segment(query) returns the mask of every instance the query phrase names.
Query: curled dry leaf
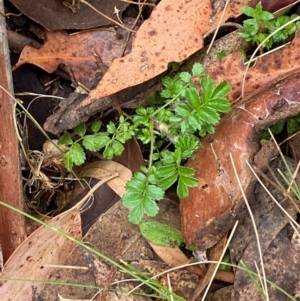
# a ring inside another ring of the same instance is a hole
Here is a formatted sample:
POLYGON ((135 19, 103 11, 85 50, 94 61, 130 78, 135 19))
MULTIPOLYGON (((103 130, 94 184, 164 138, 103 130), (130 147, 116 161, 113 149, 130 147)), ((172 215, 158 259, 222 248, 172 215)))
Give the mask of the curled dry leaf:
POLYGON ((81 214, 83 235, 85 235, 88 230, 99 218, 103 214, 110 209, 113 205, 117 203, 126 192, 125 187, 126 183, 131 179, 132 173, 129 169, 122 165, 113 161, 97 161, 90 163, 81 168, 78 174, 81 178, 85 178, 88 183, 88 187, 85 182, 77 184, 72 194, 72 201, 68 204, 67 208, 72 207, 80 202, 84 196, 90 195, 90 199, 85 204, 82 208, 81 214), (98 185, 113 174, 118 175, 100 186, 98 185), (96 190, 91 195, 91 188, 96 190))
MULTIPOLYGON (((6 263, 4 267, 4 271, 0 274, 0 278, 7 280, 0 280, 0 295, 2 301, 15 300, 30 301, 34 299, 42 289, 44 285, 43 283, 35 283, 34 280, 47 280, 53 272, 53 268, 46 265, 62 265, 66 259, 70 254, 76 245, 74 242, 64 237, 58 233, 43 226, 42 226, 26 239, 13 254, 6 263), (8 281, 14 278, 32 280, 32 282, 16 281, 8 281), (36 289, 33 289, 33 284, 36 289)), ((63 231, 77 239, 81 239, 81 224, 79 210, 75 207, 74 209, 60 215, 52 219, 49 223, 51 226, 63 231)))
POLYGON ((198 187, 190 189, 189 197, 181 201, 180 208, 182 217, 181 226, 185 240, 188 245, 195 243, 198 249, 205 249, 214 245, 232 226, 235 220, 242 218, 244 213, 242 195, 239 187, 236 178, 230 158, 231 153, 244 190, 248 194, 252 192, 254 177, 248 167, 246 161, 252 164, 253 159, 259 148, 259 134, 261 130, 277 122, 298 114, 300 110, 300 89, 299 84, 300 74, 298 73, 270 87, 263 93, 254 96, 241 106, 233 108, 232 112, 223 117, 214 134, 206 136, 202 142, 202 146, 193 159, 188 162, 188 166, 196 169, 196 175, 200 183, 198 187))
POLYGON ((132 173, 129 169, 122 165, 116 162, 112 161, 95 161, 84 166, 79 172, 79 176, 82 177, 90 178, 90 177, 102 180, 113 173, 117 173, 119 175, 106 183, 121 197, 126 193, 125 184, 132 178, 132 173))

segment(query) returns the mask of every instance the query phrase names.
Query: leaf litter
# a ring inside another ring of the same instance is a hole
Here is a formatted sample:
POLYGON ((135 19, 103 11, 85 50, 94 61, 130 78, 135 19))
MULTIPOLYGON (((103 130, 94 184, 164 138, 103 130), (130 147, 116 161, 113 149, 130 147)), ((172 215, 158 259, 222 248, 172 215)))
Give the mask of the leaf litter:
MULTIPOLYGON (((232 112, 223 118, 215 133, 203 139, 203 146, 194 159, 189 161, 189 166, 195 165, 202 185, 193 189, 190 198, 181 201, 181 225, 187 244, 195 243, 198 248, 210 248, 220 241, 230 229, 233 221, 237 219, 244 220, 245 213, 240 192, 236 183, 228 157, 229 153, 232 153, 247 195, 253 198, 254 177, 249 171, 245 163, 249 160, 263 170, 270 162, 258 150, 260 149, 258 134, 265 128, 280 120, 284 120, 299 113, 299 93, 298 89, 299 75, 299 33, 291 43, 283 49, 257 60, 256 64, 248 71, 245 84, 246 98, 236 104, 232 112)), ((154 11, 149 20, 144 22, 136 37, 132 52, 126 56, 115 60, 96 89, 92 91, 88 97, 73 108, 78 110, 89 102, 101 101, 101 97, 107 96, 123 89, 137 85, 163 72, 171 61, 181 62, 203 46, 203 37, 219 20, 223 6, 216 6, 215 2, 207 1, 200 3, 191 1, 183 6, 183 2, 171 3, 167 0, 163 0, 154 11), (185 9, 185 14, 181 14, 178 26, 178 14, 185 9), (177 43, 174 48, 174 39, 177 43)), ((233 87, 230 98, 234 103, 241 96, 242 80, 245 70, 241 54, 235 53, 211 64, 208 68, 208 74, 216 81, 226 78, 233 87)), ((260 233, 269 235, 265 243, 265 258, 269 262, 288 253, 287 259, 295 258, 290 241, 283 229, 287 222, 284 216, 281 225, 261 224, 260 233), (273 233, 264 232, 272 227, 273 233)), ((120 235, 115 239, 98 237, 100 226, 95 224, 92 232, 86 236, 89 242, 94 238, 103 245, 97 248, 112 257, 116 256, 116 252, 111 255, 112 241, 114 246, 122 243, 122 233, 131 233, 126 229, 128 223, 125 217, 123 229, 114 232, 120 235)), ((243 273, 237 272, 233 300, 253 300, 259 297, 252 283, 245 285, 243 273)), ((232 243, 232 255, 238 247, 241 254, 232 258, 238 263, 241 258, 250 265, 257 256, 251 243, 242 249, 240 245, 236 246, 232 243)), ((224 21, 230 17, 237 17, 240 13, 240 7, 249 3, 234 2, 225 12, 224 21)), ((139 254, 142 258, 153 259, 152 255, 143 258, 142 254, 151 253, 146 242, 142 243, 142 251, 137 252, 134 238, 129 245, 135 249, 129 256, 131 260, 139 254)), ((113 232, 111 225, 118 225, 121 210, 116 204, 116 215, 103 222, 110 227, 109 232, 113 232)), ((90 74, 90 68, 81 70, 80 64, 77 78, 85 77, 92 78, 94 73, 90 74)), ((291 292, 299 279, 290 277, 287 290, 291 292)), ((99 271, 106 276, 110 269, 97 263, 99 271)), ((283 262, 283 267, 278 264, 277 269, 283 271, 293 260, 283 262)), ((97 284, 107 285, 100 276, 94 273, 97 284)), ((90 255, 78 251, 84 256, 85 264, 92 261, 90 255)), ((276 222, 280 213, 266 220, 276 222)), ((58 66, 54 64, 47 72, 53 72, 58 66)), ((134 232, 131 237, 135 238, 139 232, 134 232)), ((170 219, 166 209, 163 214, 170 219)), ((38 57, 36 52, 31 62, 38 57)), ((285 300, 280 296, 275 300, 285 300)), ((73 262, 76 266, 77 256, 73 262)), ((296 270, 292 276, 298 275, 296 270)), ((172 218, 177 215, 170 213, 172 218)), ((271 273, 270 280, 275 275, 271 273)), ((71 279, 70 273, 66 279, 71 279)), ((185 295, 188 300, 192 297, 185 295)), ((274 154, 268 151, 268 155, 274 154)), ((87 57, 92 58, 90 53, 87 57)), ((299 260, 293 264, 298 264, 299 260)))

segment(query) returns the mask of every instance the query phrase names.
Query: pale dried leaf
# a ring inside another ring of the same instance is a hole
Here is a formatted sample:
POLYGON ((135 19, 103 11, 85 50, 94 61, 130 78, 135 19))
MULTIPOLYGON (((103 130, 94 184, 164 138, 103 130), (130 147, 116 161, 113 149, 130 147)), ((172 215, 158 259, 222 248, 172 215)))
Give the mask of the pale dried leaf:
MULTIPOLYGON (((44 226, 42 226, 26 239, 13 254, 6 263, 4 267, 4 271, 0 274, 0 278, 13 279, 23 279, 32 280, 32 282, 1 280, 0 290, 1 300, 6 301, 13 300, 32 301, 35 295, 38 295, 44 285, 41 283, 35 283, 34 280, 48 280, 49 276, 53 273, 53 269, 45 265, 62 265, 73 249, 75 248, 76 244, 70 240, 44 226), (32 290, 35 286, 37 291, 32 290)), ((63 231, 77 239, 81 239, 81 224, 79 211, 75 208, 67 213, 64 213, 52 219, 48 224, 63 231)))
POLYGON ((112 161, 102 161, 98 161, 90 163, 86 165, 80 170, 79 175, 81 177, 85 177, 89 178, 92 177, 100 180, 104 179, 113 173, 117 173, 119 175, 106 183, 121 197, 126 193, 125 184, 132 178, 132 173, 129 169, 122 165, 116 162, 112 161))

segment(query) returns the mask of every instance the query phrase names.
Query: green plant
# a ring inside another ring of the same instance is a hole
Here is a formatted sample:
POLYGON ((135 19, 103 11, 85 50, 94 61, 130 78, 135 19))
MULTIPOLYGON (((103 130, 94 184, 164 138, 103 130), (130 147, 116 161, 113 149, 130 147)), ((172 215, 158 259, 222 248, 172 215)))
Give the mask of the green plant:
POLYGON ((222 50, 217 53, 217 58, 219 59, 223 58, 227 56, 227 52, 224 50, 222 50))
POLYGON ((91 133, 87 134, 87 129, 85 125, 81 124, 74 128, 74 132, 77 137, 75 141, 70 134, 66 133, 60 137, 59 144, 63 144, 69 146, 68 151, 64 155, 64 162, 67 169, 71 170, 74 165, 80 165, 84 163, 86 158, 83 147, 88 150, 93 151, 98 151, 103 148, 103 156, 107 159, 112 159, 116 155, 120 155, 124 149, 124 143, 134 135, 134 131, 132 125, 121 116, 117 127, 112 121, 106 127, 106 132, 100 131, 102 124, 100 121, 93 123, 90 128, 91 133))
POLYGON ((264 41, 270 34, 281 27, 284 27, 272 36, 265 42, 264 47, 269 49, 275 44, 283 41, 296 32, 296 30, 300 28, 300 22, 298 21, 285 26, 284 25, 299 16, 295 14, 288 16, 285 15, 275 18, 273 14, 267 11, 263 11, 261 2, 258 2, 255 8, 249 7, 247 6, 242 8, 242 12, 247 16, 251 18, 246 20, 243 23, 243 28, 240 32, 240 36, 244 38, 247 41, 257 45, 264 41))
MULTIPOLYGON (((300 130, 300 114, 288 119, 286 123, 282 122, 275 123, 275 124, 270 127, 271 132, 276 135, 281 134, 284 130, 286 124, 286 128, 287 134, 291 135, 292 134, 299 130, 300 130)), ((271 139, 271 136, 268 130, 269 129, 267 129, 263 131, 262 135, 262 139, 268 140, 271 139)))
POLYGON ((150 153, 147 167, 141 167, 141 171, 135 173, 131 180, 126 185, 127 192, 123 197, 122 202, 125 207, 129 208, 129 221, 135 224, 141 223, 144 215, 155 216, 159 210, 157 201, 163 199, 165 190, 177 182, 177 193, 180 198, 188 197, 188 187, 194 187, 198 185, 198 181, 194 176, 195 171, 188 167, 183 166, 184 162, 191 157, 200 146, 199 138, 214 131, 214 127, 220 120, 220 115, 229 111, 232 107, 226 98, 231 89, 230 85, 224 81, 215 86, 213 80, 205 75, 205 71, 201 64, 197 63, 193 66, 191 74, 187 72, 181 72, 172 78, 168 77, 163 78, 164 89, 161 91, 157 106, 139 107, 133 116, 125 117, 121 116, 117 124, 110 122, 103 131, 104 125, 98 121, 91 126, 88 135, 86 125, 80 125, 74 129, 76 140, 69 133, 65 133, 60 139, 60 143, 68 145, 69 149, 64 155, 64 162, 69 170, 75 165, 81 165, 85 160, 84 148, 93 151, 103 150, 103 158, 110 159, 115 155, 120 155, 124 148, 124 143, 135 135, 143 144, 150 144, 150 153))

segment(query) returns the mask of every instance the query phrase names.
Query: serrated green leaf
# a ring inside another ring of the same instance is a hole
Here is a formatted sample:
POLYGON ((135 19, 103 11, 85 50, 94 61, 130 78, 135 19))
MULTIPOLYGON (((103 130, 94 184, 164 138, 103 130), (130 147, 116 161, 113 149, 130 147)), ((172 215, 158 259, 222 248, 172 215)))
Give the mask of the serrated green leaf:
POLYGON ((199 118, 198 114, 193 114, 188 117, 189 125, 195 130, 200 130, 202 125, 202 123, 200 119, 199 118))
POLYGON ((241 10, 243 13, 244 14, 248 16, 249 17, 254 17, 255 13, 255 9, 251 8, 253 7, 246 6, 244 7, 242 7, 241 10))
POLYGON ((116 140, 114 140, 111 144, 111 146, 114 152, 114 154, 118 156, 121 155, 124 150, 124 148, 123 144, 116 140))
POLYGON ((182 158, 185 159, 189 158, 200 146, 200 142, 199 139, 192 135, 179 135, 175 145, 176 148, 180 148, 182 151, 182 158))
POLYGON ((172 98, 172 94, 169 90, 165 89, 161 91, 159 95, 161 96, 159 97, 166 98, 167 99, 172 98))
POLYGON ((184 166, 180 166, 179 165, 178 170, 179 175, 190 176, 191 176, 195 174, 195 170, 192 168, 184 166))
POLYGON ((210 124, 206 123, 202 126, 202 127, 199 133, 200 136, 203 137, 208 133, 214 133, 214 126, 210 124))
POLYGON ((149 119, 149 117, 147 115, 143 116, 135 115, 132 120, 134 124, 138 125, 141 124, 146 125, 148 123, 149 119))
POLYGON ((187 122, 183 120, 182 121, 180 125, 180 127, 182 134, 185 134, 188 130, 190 126, 189 126, 188 122, 187 122))
POLYGON ((126 188, 128 191, 131 190, 135 191, 135 188, 141 189, 141 191, 143 191, 145 186, 146 180, 147 182, 147 178, 143 173, 139 172, 136 172, 131 180, 126 183, 126 188))
POLYGON ((74 128, 74 132, 80 136, 81 137, 83 137, 85 135, 86 131, 86 126, 84 124, 80 124, 74 128))
POLYGON ((182 160, 182 155, 181 157, 182 153, 182 151, 179 147, 177 150, 176 148, 174 152, 173 153, 173 157, 174 161, 178 164, 176 165, 180 165, 180 164, 182 160))
MULTIPOLYGON (((142 206, 136 206, 131 209, 128 215, 128 220, 133 224, 137 224, 142 220, 144 212, 142 206)), ((124 206, 126 207, 125 204, 124 206)))
POLYGON ((176 164, 169 164, 171 165, 161 166, 156 169, 156 175, 159 177, 165 177, 175 172, 177 168, 176 164))
MULTIPOLYGON (((175 111, 178 115, 183 116, 189 116, 191 114, 191 110, 187 105, 183 104, 178 104, 180 105, 176 106, 175 111)), ((172 117, 172 120, 176 120, 176 116, 175 115, 173 119, 172 117)))
POLYGON ((75 142, 71 145, 71 146, 68 152, 70 157, 70 158, 75 165, 80 165, 84 163, 86 158, 84 151, 82 147, 79 143, 75 142))
POLYGON ((173 83, 173 82, 172 78, 171 78, 167 76, 166 76, 162 78, 162 84, 166 87, 168 87, 172 85, 173 83))
POLYGON ((152 173, 148 175, 148 179, 149 183, 156 185, 157 185, 158 179, 158 175, 157 177, 156 173, 152 172, 154 173, 152 173))
POLYGON ((173 72, 174 71, 178 71, 180 67, 180 64, 176 62, 172 62, 168 64, 168 68, 171 68, 173 72))
POLYGON ((146 195, 149 199, 156 200, 161 200, 164 196, 164 191, 159 187, 151 184, 151 185, 146 186, 146 195))
POLYGON ((95 140, 95 135, 87 135, 86 137, 85 135, 82 141, 82 145, 87 149, 91 151, 99 151, 98 146, 95 140))
POLYGON ((138 135, 137 133, 137 138, 144 144, 146 144, 150 142, 151 140, 151 133, 149 129, 150 128, 144 128, 138 135))
POLYGON ((147 110, 143 107, 137 107, 139 108, 135 108, 137 109, 135 110, 138 115, 145 116, 147 115, 147 110))
POLYGON ((220 119, 220 117, 218 113, 214 110, 208 107, 200 107, 197 111, 199 117, 206 122, 214 125, 218 123, 220 119))
POLYGON ((192 68, 192 75, 195 77, 199 76, 203 74, 205 70, 202 64, 198 63, 194 63, 193 67, 192 68))
POLYGON ((103 157, 106 159, 110 160, 112 159, 114 155, 114 151, 111 147, 110 145, 107 145, 104 150, 103 153, 103 157))
POLYGON ((184 199, 184 198, 188 197, 189 193, 188 188, 180 179, 180 177, 177 185, 177 194, 180 199, 184 199))
POLYGON ((70 134, 68 133, 66 133, 62 135, 59 140, 58 143, 59 144, 71 145, 73 142, 73 141, 70 134))
POLYGON ((267 11, 262 11, 264 12, 261 12, 260 16, 260 20, 262 20, 266 21, 274 19, 274 15, 271 13, 267 11))
POLYGON ((169 175, 164 177, 165 178, 160 178, 158 182, 159 188, 160 186, 163 190, 167 190, 170 187, 177 181, 178 177, 178 174, 179 173, 175 172, 169 175))
POLYGON ((258 32, 259 28, 259 24, 257 20, 253 19, 250 19, 243 22, 243 28, 240 32, 240 36, 241 36, 247 41, 251 41, 255 42, 256 41, 256 37, 255 36, 258 32))
POLYGON ((122 114, 119 118, 119 123, 121 124, 125 122, 125 118, 122 114))
POLYGON ((202 98, 204 103, 207 103, 211 98, 213 94, 214 90, 214 83, 212 79, 207 77, 203 77, 201 81, 201 85, 203 89, 203 91, 202 98))
POLYGON ((174 156, 174 152, 172 152, 168 150, 165 150, 161 152, 161 160, 164 165, 166 165, 171 164, 175 162, 174 156))
POLYGON ((136 207, 140 205, 141 201, 140 199, 141 193, 140 191, 127 191, 122 198, 122 202, 123 206, 130 209, 136 207))
POLYGON ((185 90, 185 96, 187 100, 189 105, 195 110, 200 106, 200 98, 199 93, 197 89, 193 87, 192 87, 185 90))
POLYGON ((197 187, 199 185, 199 181, 195 178, 182 175, 179 178, 179 180, 183 182, 186 186, 191 187, 197 187))
POLYGON ((184 240, 181 234, 181 232, 165 224, 160 223, 155 221, 144 221, 139 225, 142 236, 149 241, 157 245, 166 246, 172 246, 176 245, 181 246, 184 242, 184 240))
POLYGON ((148 216, 153 217, 157 215, 159 211, 159 207, 158 206, 154 200, 150 198, 147 198, 147 199, 143 204, 144 213, 148 216))
POLYGON ((102 124, 101 121, 97 121, 93 123, 90 128, 93 133, 98 133, 100 129, 102 124))
POLYGON ((187 72, 181 72, 180 74, 180 78, 183 82, 188 83, 191 79, 191 74, 187 72))
POLYGON ((69 153, 70 152, 66 152, 63 156, 63 158, 64 164, 67 170, 70 171, 71 171, 73 166, 73 162, 69 153))
POLYGON ((133 177, 126 185, 127 193, 123 196, 122 200, 122 204, 126 207, 130 209, 129 220, 134 223, 139 223, 144 213, 150 216, 155 216, 158 212, 158 207, 155 201, 161 200, 164 196, 164 191, 159 187, 155 185, 149 184, 149 179, 143 174, 137 171, 133 177))
POLYGON ((108 133, 115 134, 117 134, 117 130, 115 125, 111 120, 107 126, 107 129, 108 133))
POLYGON ((111 140, 111 138, 107 135, 109 134, 103 133, 99 133, 95 135, 94 136, 94 142, 96 146, 96 151, 99 150, 104 147, 108 145, 111 140))
POLYGON ((210 100, 209 101, 209 102, 214 99, 221 99, 227 96, 230 91, 231 91, 231 85, 226 81, 222 81, 221 83, 216 86, 214 90, 210 100))
POLYGON ((121 133, 117 135, 116 139, 118 140, 123 144, 127 141, 131 139, 134 135, 135 134, 133 130, 129 130, 128 128, 128 130, 121 133))
POLYGON ((231 110, 231 104, 230 102, 225 100, 220 99, 218 100, 213 100, 209 101, 209 102, 207 106, 212 109, 223 113, 228 112, 231 110))

